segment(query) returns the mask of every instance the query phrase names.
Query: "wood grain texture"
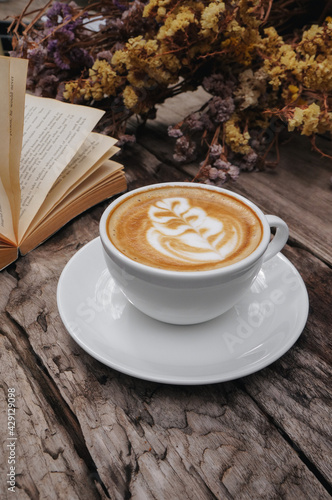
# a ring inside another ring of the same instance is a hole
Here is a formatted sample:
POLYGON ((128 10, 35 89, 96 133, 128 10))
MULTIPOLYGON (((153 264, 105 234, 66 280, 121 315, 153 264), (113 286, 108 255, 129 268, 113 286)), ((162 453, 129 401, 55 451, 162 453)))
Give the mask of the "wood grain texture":
MULTIPOLYGON (((177 387, 141 381, 118 373, 91 358, 73 342, 63 327, 56 310, 55 291, 58 277, 65 263, 83 243, 97 235, 99 217, 103 207, 98 207, 68 226, 51 240, 19 261, 15 267, 19 285, 11 288, 6 307, 7 314, 22 336, 25 331, 27 343, 49 379, 49 385, 40 385, 49 402, 56 386, 57 404, 75 417, 90 457, 89 464, 96 467, 99 480, 111 498, 161 499, 268 498, 330 498, 329 493, 298 454, 298 448, 328 481, 328 463, 329 450, 328 382, 329 372, 323 359, 324 341, 320 352, 312 352, 305 332, 294 349, 271 367, 240 381, 201 387, 177 387), (287 440, 280 431, 287 433, 287 440)), ((303 250, 288 249, 294 259, 299 251, 312 270, 314 258, 303 250)), ((75 425, 67 415, 65 419, 67 432, 74 442, 75 425)), ((16 340, 16 355, 24 359, 27 345, 16 340)), ((5 333, 13 344, 18 332, 10 331, 5 333)), ((35 417, 27 412, 25 425, 31 425, 35 417)), ((90 498, 99 498, 98 486, 90 498)), ((5 273, 11 287, 17 284, 5 273)), ((62 436, 63 444, 69 439, 62 436)), ((38 485, 39 477, 33 480, 38 485)))
MULTIPOLYGON (((290 226, 291 236, 284 253, 300 272, 308 289, 310 304, 309 318, 303 333, 290 351, 270 366, 253 375, 231 382, 205 386, 179 387, 143 381, 120 373, 103 365, 88 355, 71 339, 60 319, 56 302, 56 288, 62 269, 79 248, 97 236, 100 217, 108 202, 99 205, 72 221, 45 243, 0 273, 0 393, 1 403, 0 438, 2 455, 0 471, 0 498, 13 498, 6 488, 7 424, 6 399, 8 387, 15 387, 17 398, 17 456, 16 499, 133 499, 137 500, 284 499, 330 499, 332 494, 331 405, 331 353, 330 326, 332 322, 330 302, 331 273, 328 222, 331 192, 329 186, 330 165, 314 156, 299 137, 298 147, 303 164, 296 163, 297 153, 289 143, 282 164, 273 172, 242 174, 238 182, 227 186, 248 196, 264 210, 283 216, 290 226)), ((162 134, 169 120, 180 115, 173 102, 169 113, 164 106, 164 114, 139 132, 137 143, 122 151, 120 159, 125 166, 129 189, 143 185, 174 180, 189 180, 198 167, 194 164, 179 168, 172 162, 172 141, 162 134)), ((187 108, 198 103, 183 103, 187 108)))
POLYGON ((308 289, 310 308, 307 324, 298 342, 283 358, 264 371, 255 375, 244 381, 245 387, 248 392, 264 411, 268 413, 299 450, 304 454, 328 482, 332 479, 332 451, 331 418, 332 399, 330 384, 332 377, 332 344, 330 335, 331 313, 330 301, 332 272, 326 265, 302 250, 289 248, 283 253, 292 261, 296 262, 308 289))
MULTIPOLYGON (((51 384, 36 354, 32 351, 23 331, 16 323, 5 318, 5 312, 1 307, 0 318, 1 327, 0 346, 0 382, 1 406, 0 419, 1 433, 0 496, 3 500, 7 498, 32 499, 36 498, 51 499, 85 499, 98 498, 98 487, 93 479, 93 470, 89 469, 87 457, 79 454, 76 447, 77 439, 73 441, 71 436, 76 426, 69 429, 63 414, 65 406, 57 401, 57 392, 51 384), (14 422, 8 422, 7 402, 11 389, 15 389, 15 405, 14 422), (16 479, 15 492, 8 490, 10 467, 14 462, 16 479), (9 434, 8 423, 15 425, 13 433, 9 434)), ((1 291, 12 289, 15 280, 5 272, 0 275, 1 291)), ((6 298, 4 293, 2 299, 6 298)))

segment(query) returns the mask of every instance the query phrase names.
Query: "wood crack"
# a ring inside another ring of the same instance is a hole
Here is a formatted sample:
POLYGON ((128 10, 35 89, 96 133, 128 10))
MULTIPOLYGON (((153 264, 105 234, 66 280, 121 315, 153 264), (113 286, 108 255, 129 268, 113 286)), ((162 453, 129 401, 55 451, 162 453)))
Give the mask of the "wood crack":
MULTIPOLYGON (((12 344, 14 349, 19 355, 23 361, 23 365, 29 370, 33 378, 39 384, 41 392, 53 410, 60 425, 65 428, 68 434, 71 438, 75 449, 80 458, 84 461, 94 481, 99 484, 107 498, 110 498, 106 487, 100 477, 97 468, 91 455, 85 443, 84 437, 79 423, 75 415, 65 401, 38 354, 33 349, 29 341, 28 336, 24 330, 8 311, 5 313, 16 331, 13 335, 2 332, 12 344)), ((96 487, 96 498, 101 498, 98 490, 96 487)))
POLYGON ((293 237, 290 236, 286 244, 292 248, 303 250, 307 252, 312 256, 316 258, 327 266, 328 266, 331 270, 332 266, 331 262, 326 259, 320 255, 319 255, 312 249, 308 246, 304 245, 304 244, 293 237))
POLYGON ((331 497, 332 497, 332 487, 319 470, 315 465, 300 448, 296 445, 292 439, 288 434, 269 413, 267 413, 265 409, 259 402, 256 398, 254 398, 250 392, 248 392, 243 382, 239 381, 238 380, 238 384, 241 389, 256 405, 259 409, 264 415, 268 421, 278 432, 287 443, 295 452, 298 457, 305 466, 316 478, 331 497))
POLYGON ((331 496, 332 498, 332 487, 324 477, 318 469, 299 447, 296 445, 288 434, 274 423, 278 431, 289 445, 292 447, 297 454, 299 458, 303 463, 314 475, 317 479, 331 496))

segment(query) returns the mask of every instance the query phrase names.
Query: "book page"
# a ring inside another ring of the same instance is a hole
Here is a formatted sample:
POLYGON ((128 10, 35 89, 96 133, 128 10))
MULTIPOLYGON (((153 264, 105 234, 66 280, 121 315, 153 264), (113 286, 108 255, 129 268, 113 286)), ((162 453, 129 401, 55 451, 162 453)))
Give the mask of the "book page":
POLYGON ((4 189, 10 190, 9 158, 10 144, 10 99, 9 95, 10 91, 9 89, 10 79, 10 59, 5 57, 0 57, 0 108, 1 112, 0 127, 1 149, 0 166, 0 175, 4 189))
POLYGON ((1 152, 0 163, 0 232, 4 235, 14 240, 15 238, 12 220, 11 210, 6 188, 10 191, 9 159, 10 143, 10 138, 9 99, 10 64, 10 58, 0 57, 0 108, 1 112, 0 123, 1 152))
POLYGON ((97 169, 109 158, 120 149, 113 145, 118 141, 108 136, 94 133, 90 133, 88 137, 52 187, 36 215, 30 225, 27 232, 23 235, 23 239, 31 231, 45 218, 50 211, 54 209, 68 193, 74 189, 97 169))
POLYGON ((0 108, 1 112, 0 123, 1 157, 0 155, 0 176, 2 183, 2 189, 5 190, 6 196, 2 193, 1 199, 1 205, 2 221, 1 232, 7 235, 11 240, 16 241, 18 218, 20 207, 19 167, 22 141, 24 117, 24 105, 26 84, 27 60, 5 57, 0 57, 0 108), (8 200, 9 204, 5 201, 8 200))
POLYGON ((10 58, 10 166, 10 182, 12 194, 11 199, 12 215, 15 234, 17 240, 21 199, 20 186, 20 161, 23 137, 25 102, 26 83, 28 64, 29 61, 17 58, 10 58))
POLYGON ((94 170, 106 160, 120 150, 114 146, 118 139, 95 133, 91 133, 71 161, 64 170, 53 186, 49 194, 52 194, 55 199, 59 199, 82 178, 93 169, 94 170))
POLYGON ((93 108, 66 103, 52 99, 26 95, 25 116, 23 142, 20 167, 21 205, 19 225, 19 241, 25 232, 56 180, 60 175, 104 113, 103 111, 93 108))
POLYGON ((5 240, 10 240, 14 246, 16 246, 14 233, 13 228, 10 221, 6 220, 6 215, 11 214, 11 210, 10 203, 2 182, 0 177, 0 239, 5 240))
POLYGON ((21 254, 24 255, 37 246, 65 225, 69 221, 89 208, 106 199, 127 189, 126 179, 123 170, 123 166, 116 162, 108 160, 65 197, 62 200, 48 215, 41 223, 36 226, 32 232, 27 234, 20 247, 21 254))

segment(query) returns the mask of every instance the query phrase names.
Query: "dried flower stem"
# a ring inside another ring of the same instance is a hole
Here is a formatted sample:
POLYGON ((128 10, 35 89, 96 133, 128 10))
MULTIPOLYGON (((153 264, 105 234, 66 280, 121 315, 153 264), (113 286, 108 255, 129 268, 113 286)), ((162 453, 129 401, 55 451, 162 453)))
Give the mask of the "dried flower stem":
POLYGON ((332 156, 325 153, 316 145, 316 136, 314 135, 313 134, 310 138, 311 146, 312 144, 313 149, 323 157, 327 158, 332 160, 332 156))

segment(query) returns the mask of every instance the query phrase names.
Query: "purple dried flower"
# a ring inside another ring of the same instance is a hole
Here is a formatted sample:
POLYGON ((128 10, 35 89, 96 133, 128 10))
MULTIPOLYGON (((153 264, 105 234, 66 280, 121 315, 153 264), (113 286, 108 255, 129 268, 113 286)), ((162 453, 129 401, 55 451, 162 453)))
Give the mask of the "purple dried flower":
POLYGON ((34 63, 34 66, 38 66, 44 63, 44 61, 47 56, 47 49, 41 45, 38 45, 32 49, 28 49, 28 55, 29 59, 33 59, 34 63))
POLYGON ((127 7, 124 13, 122 15, 122 19, 127 19, 132 16, 142 15, 145 5, 146 2, 142 2, 138 0, 136 0, 130 5, 129 10, 127 7))
POLYGON ((223 149, 221 145, 219 144, 215 144, 210 147, 209 155, 210 154, 210 159, 214 160, 218 158, 219 158, 223 151, 223 149))
POLYGON ((56 50, 54 50, 53 53, 53 57, 56 64, 60 69, 65 70, 69 70, 70 68, 69 60, 68 62, 64 62, 61 54, 56 50))
POLYGON ((74 47, 69 53, 68 55, 71 61, 71 65, 82 67, 86 66, 87 67, 92 67, 94 60, 93 58, 86 49, 81 48, 77 47, 74 47))
POLYGON ((126 144, 130 143, 134 143, 136 142, 136 138, 134 135, 124 134, 120 134, 118 139, 117 146, 120 147, 124 146, 126 144))
POLYGON ((228 171, 229 165, 230 165, 227 161, 221 160, 220 158, 216 160, 213 165, 217 168, 221 170, 228 171))
POLYGON ((208 175, 209 175, 209 179, 214 180, 216 180, 218 178, 218 174, 219 172, 217 168, 213 167, 212 166, 209 170, 208 175))
POLYGON ((175 127, 171 126, 169 126, 168 129, 168 133, 169 137, 178 138, 183 136, 183 133, 180 128, 175 127))
POLYGON ((186 118, 185 123, 188 128, 191 132, 199 131, 204 129, 204 124, 203 122, 197 113, 193 113, 186 118))
POLYGON ((208 114, 206 113, 205 113, 201 115, 200 120, 203 126, 203 130, 204 129, 208 131, 214 131, 215 127, 208 114))
POLYGON ((66 20, 71 17, 72 12, 72 8, 68 4, 60 2, 55 2, 46 13, 47 21, 46 19, 45 26, 47 28, 51 28, 57 26, 62 22, 66 20))
POLYGON ((105 25, 101 25, 100 27, 100 31, 109 31, 109 30, 114 32, 118 31, 119 32, 125 28, 124 23, 122 20, 122 19, 117 18, 115 19, 111 18, 113 19, 106 20, 106 21, 105 25))
POLYGON ((231 115, 235 109, 235 105, 232 97, 228 97, 224 99, 220 97, 216 96, 211 99, 209 103, 209 108, 212 115, 213 120, 217 123, 223 123, 228 120, 231 115))
POLYGON ((251 151, 251 152, 244 156, 242 158, 241 165, 240 163, 241 170, 251 171, 254 170, 255 167, 257 162, 258 156, 256 152, 255 151, 251 151))
POLYGON ((192 161, 195 157, 196 143, 192 141, 188 140, 188 138, 184 136, 181 137, 176 140, 175 151, 173 157, 177 162, 187 162, 192 161))
POLYGON ((50 39, 52 40, 49 40, 47 47, 47 49, 49 52, 53 52, 57 50, 58 42, 58 40, 54 39, 50 39))
POLYGON ((68 50, 68 46, 70 47, 70 43, 75 37, 74 33, 65 30, 61 32, 61 37, 50 40, 47 47, 48 53, 53 56, 55 62, 60 69, 64 70, 68 70, 74 67, 92 67, 94 60, 87 50, 79 47, 74 47, 68 50))
POLYGON ((232 96, 232 94, 234 87, 234 81, 230 79, 226 80, 223 75, 219 74, 213 74, 208 77, 205 77, 202 84, 204 89, 211 94, 225 98, 232 96))
POLYGON ((48 55, 52 57, 57 66, 62 70, 69 70, 75 67, 91 67, 94 61, 87 50, 76 47, 71 47, 76 38, 75 30, 79 27, 83 25, 83 20, 88 16, 85 13, 79 16, 77 19, 73 20, 73 15, 75 11, 72 5, 60 2, 55 2, 51 8, 46 12, 45 31, 49 38, 47 47, 48 55))
POLYGON ((59 84, 59 77, 51 73, 47 74, 46 74, 41 78, 39 79, 35 88, 35 95, 38 95, 46 97, 52 97, 57 88, 59 84))
POLYGON ((227 174, 224 171, 220 170, 218 172, 218 177, 223 183, 226 182, 227 178, 227 174))
POLYGON ((229 177, 234 181, 238 179, 240 173, 240 169, 236 166, 234 165, 230 165, 227 174, 228 172, 229 177))

